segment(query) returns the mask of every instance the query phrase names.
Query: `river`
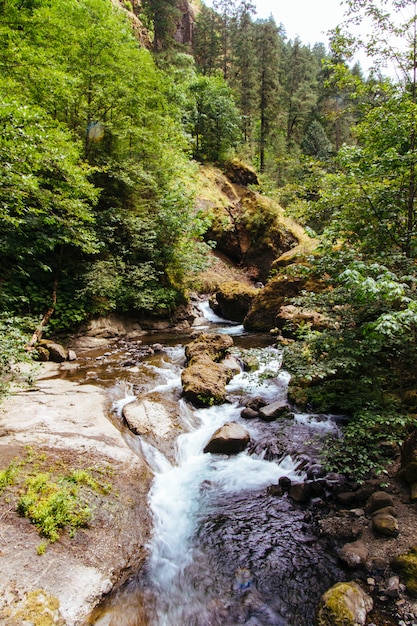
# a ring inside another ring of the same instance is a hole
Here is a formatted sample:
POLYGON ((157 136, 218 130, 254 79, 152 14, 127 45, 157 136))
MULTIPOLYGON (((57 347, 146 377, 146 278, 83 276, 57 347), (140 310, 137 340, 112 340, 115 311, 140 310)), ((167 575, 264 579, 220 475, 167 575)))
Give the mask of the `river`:
POLYGON ((244 401, 255 395, 271 403, 286 396, 289 375, 281 369, 281 353, 268 336, 245 333, 241 326, 221 320, 203 303, 200 330, 228 333, 233 336, 236 350, 255 351, 260 367, 252 373, 242 371, 227 385, 228 403, 198 410, 182 398, 180 377, 184 362, 184 345, 191 337, 151 335, 142 339, 142 343, 123 341, 113 350, 95 357, 94 365, 86 369, 88 377, 107 387, 112 400, 112 418, 124 433, 127 442, 152 468, 154 478, 148 501, 153 520, 153 533, 147 549, 148 557, 144 567, 107 599, 89 623, 101 626, 231 626, 239 624, 254 626, 284 625, 312 626, 318 601, 322 593, 336 581, 344 578, 334 555, 328 553, 310 524, 312 508, 325 505, 319 496, 307 505, 294 502, 287 494, 276 496, 272 487, 283 476, 296 483, 304 481, 303 465, 316 462, 321 438, 338 428, 331 417, 295 413, 292 417, 268 423, 258 420, 243 420, 240 415, 244 401), (159 449, 154 440, 134 435, 123 426, 122 408, 137 398, 147 398, 168 408, 175 414, 178 434, 169 451, 159 449), (205 454, 202 450, 217 427, 234 420, 248 429, 252 441, 246 450, 235 456, 205 454))

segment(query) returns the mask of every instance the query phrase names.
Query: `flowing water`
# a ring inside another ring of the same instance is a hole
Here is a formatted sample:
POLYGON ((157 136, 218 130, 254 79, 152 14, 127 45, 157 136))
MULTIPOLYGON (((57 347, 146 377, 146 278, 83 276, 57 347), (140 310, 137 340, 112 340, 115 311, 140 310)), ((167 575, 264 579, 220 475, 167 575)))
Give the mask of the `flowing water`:
POLYGON ((150 342, 163 341, 156 351, 148 349, 146 344, 122 343, 113 351, 96 357, 87 370, 88 376, 107 386, 113 398, 113 418, 122 429, 121 411, 124 405, 138 397, 142 400, 148 398, 175 409, 179 435, 173 444, 171 454, 164 454, 149 440, 125 431, 126 442, 152 467, 154 478, 148 502, 153 518, 153 534, 148 546, 148 558, 144 567, 107 601, 100 614, 89 623, 99 626, 229 626, 237 624, 256 626, 279 625, 312 626, 316 603, 324 590, 343 577, 333 557, 327 553, 309 526, 306 506, 297 504, 286 496, 276 497, 268 488, 284 475, 297 483, 303 480, 302 460, 317 455, 317 438, 337 428, 331 418, 303 414, 269 423, 258 420, 244 420, 239 416, 245 400, 257 395, 269 402, 285 398, 289 375, 281 369, 281 354, 268 337, 246 334, 240 325, 225 323, 206 306, 203 311, 206 320, 201 324, 215 331, 233 334, 235 345, 248 349, 260 344, 262 351, 261 365, 256 372, 237 374, 228 385, 228 401, 225 405, 196 410, 181 397, 180 373, 184 363, 183 337, 180 343, 173 345, 173 337, 151 336, 150 342), (203 449, 215 430, 228 421, 238 421, 250 432, 251 443, 247 450, 235 456, 204 454, 203 449))

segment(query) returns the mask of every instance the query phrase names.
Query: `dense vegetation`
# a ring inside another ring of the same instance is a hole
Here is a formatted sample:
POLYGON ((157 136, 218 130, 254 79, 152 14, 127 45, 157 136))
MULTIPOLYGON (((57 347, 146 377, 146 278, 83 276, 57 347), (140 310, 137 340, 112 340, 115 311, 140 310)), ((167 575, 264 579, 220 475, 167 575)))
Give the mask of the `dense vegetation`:
POLYGON ((404 437, 407 410, 417 411, 416 293, 417 93, 417 0, 346 0, 347 21, 333 32, 329 51, 321 44, 307 46, 297 39, 290 41, 273 19, 255 20, 255 8, 249 1, 216 0, 211 9, 201 4, 196 19, 192 46, 177 44, 175 34, 179 13, 174 0, 113 3, 108 0, 5 0, 0 3, 0 222, 0 309, 3 336, 0 377, 9 376, 11 363, 21 357, 22 333, 43 319, 51 331, 69 328, 92 315, 114 310, 129 313, 170 313, 186 296, 189 278, 204 264, 207 217, 194 210, 194 183, 198 162, 221 163, 234 154, 251 163, 262 175, 261 189, 276 196, 287 210, 322 242, 314 256, 292 270, 321 283, 320 293, 301 293, 295 304, 320 310, 327 318, 327 326, 319 331, 305 324, 285 358, 294 375, 294 397, 315 408, 350 413, 351 447, 340 451, 348 471, 360 458, 364 469, 379 464, 382 449, 404 437), (138 43, 124 7, 135 11, 148 30, 149 49, 138 43), (366 79, 352 60, 356 50, 363 49, 375 63, 366 79), (354 35, 363 18, 372 23, 371 37, 354 35), (395 79, 383 76, 387 63, 396 67, 395 79), (372 445, 374 453, 359 456, 372 445))

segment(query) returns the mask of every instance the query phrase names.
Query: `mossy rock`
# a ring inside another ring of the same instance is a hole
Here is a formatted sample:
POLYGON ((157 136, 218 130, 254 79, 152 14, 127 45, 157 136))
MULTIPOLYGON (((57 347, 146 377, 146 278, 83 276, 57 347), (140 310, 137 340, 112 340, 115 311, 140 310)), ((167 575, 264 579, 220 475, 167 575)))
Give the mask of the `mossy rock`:
POLYGON ((245 163, 237 159, 232 159, 231 161, 227 161, 224 165, 223 168, 226 175, 233 183, 242 185, 246 186, 251 184, 255 185, 259 185, 259 180, 257 175, 255 171, 252 167, 245 163))
POLYGON ((290 276, 286 274, 280 274, 271 280, 263 289, 259 291, 249 311, 244 320, 245 329, 257 331, 268 331, 273 328, 277 328, 278 315, 282 306, 290 303, 291 298, 296 297, 305 286, 305 278, 294 276, 290 276))
POLYGON ((341 582, 333 586, 322 596, 317 613, 317 618, 316 622, 317 626, 365 626, 367 614, 373 609, 373 602, 371 597, 367 595, 359 585, 353 582, 341 582))
POLYGON ((181 380, 185 397, 189 400, 196 406, 201 407, 210 406, 216 404, 222 404, 226 398, 226 385, 230 379, 230 370, 222 365, 211 360, 209 356, 205 355, 199 355, 191 359, 187 367, 182 371, 181 380))
POLYGON ((222 284, 216 294, 216 298, 220 315, 227 319, 238 322, 242 322, 247 314, 255 298, 259 294, 259 289, 237 281, 230 281, 222 284))
POLYGON ((408 592, 413 596, 417 596, 417 546, 414 546, 406 553, 395 558, 392 564, 393 569, 397 572, 404 581, 408 592))
POLYGON ((190 343, 186 345, 185 350, 186 357, 188 362, 197 356, 206 355, 213 361, 217 362, 223 359, 226 355, 227 350, 233 346, 233 339, 228 335, 217 333, 210 334, 204 333, 199 336, 190 343))
POLYGON ((59 608, 60 604, 58 599, 42 589, 38 589, 28 592, 26 595, 25 601, 23 606, 19 605, 17 609, 8 611, 11 621, 6 623, 15 624, 31 624, 34 626, 64 626, 65 622, 62 618, 59 608))

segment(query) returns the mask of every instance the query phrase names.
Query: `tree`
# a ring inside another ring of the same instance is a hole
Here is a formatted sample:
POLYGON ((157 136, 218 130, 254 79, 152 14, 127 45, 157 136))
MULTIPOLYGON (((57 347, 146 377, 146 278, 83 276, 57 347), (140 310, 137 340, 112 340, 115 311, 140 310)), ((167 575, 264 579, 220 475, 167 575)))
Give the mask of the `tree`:
POLYGON ((229 149, 237 145, 240 138, 240 120, 238 110, 232 96, 231 91, 221 75, 217 75, 209 77, 201 77, 189 87, 193 96, 195 105, 190 117, 195 144, 194 149, 194 156, 198 159, 218 162, 224 159, 229 149))
POLYGON ((272 17, 267 20, 261 20, 256 23, 256 50, 258 65, 258 98, 259 106, 258 110, 259 120, 259 167, 262 173, 265 168, 267 140, 271 125, 277 114, 278 93, 279 85, 278 80, 279 54, 280 48, 279 31, 272 17))
POLYGON ((205 75, 210 75, 220 68, 221 47, 220 28, 220 20, 219 16, 214 9, 208 7, 203 4, 196 18, 193 39, 193 53, 198 69, 205 75))
POLYGON ((255 12, 255 8, 253 4, 247 0, 243 0, 237 7, 237 15, 235 32, 234 37, 234 60, 231 85, 239 95, 239 104, 242 117, 242 127, 244 142, 250 144, 252 140, 257 101, 257 76, 256 59, 255 28, 253 23, 251 17, 255 12))

